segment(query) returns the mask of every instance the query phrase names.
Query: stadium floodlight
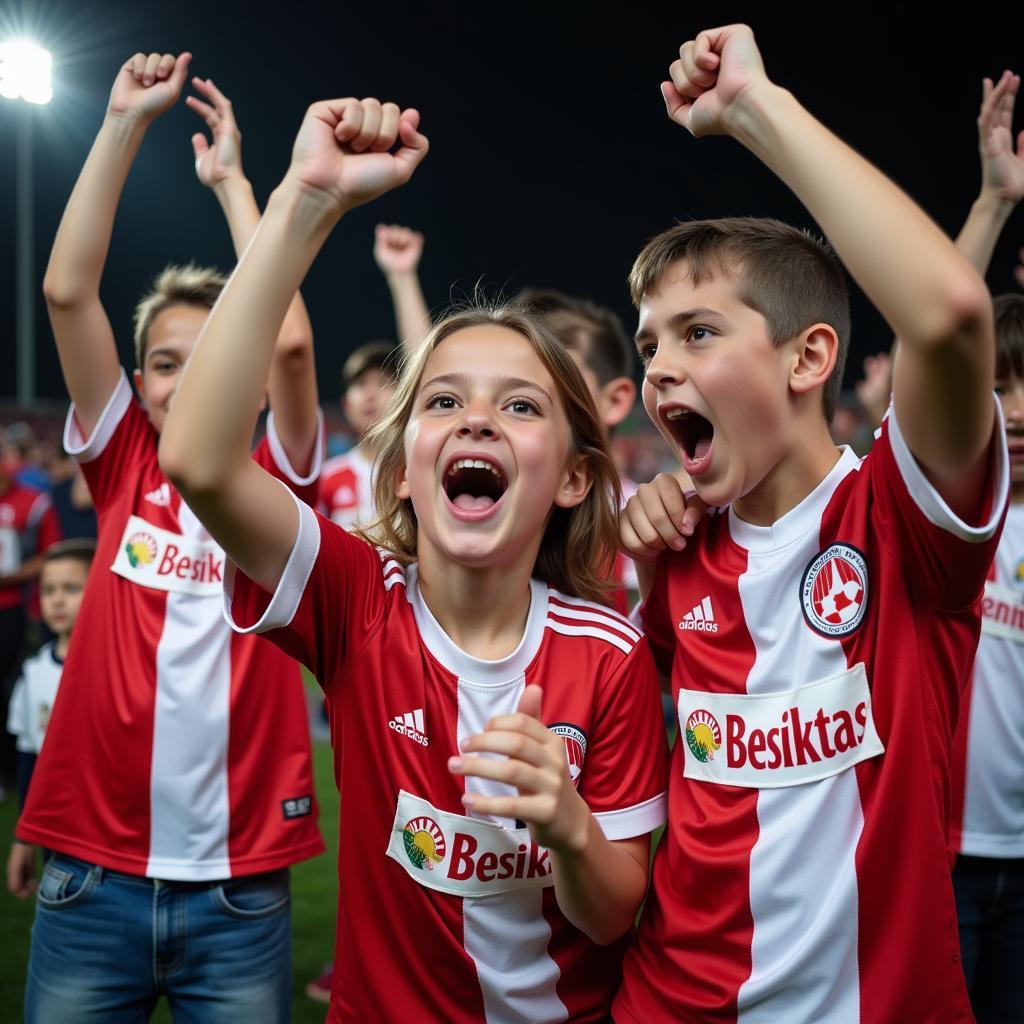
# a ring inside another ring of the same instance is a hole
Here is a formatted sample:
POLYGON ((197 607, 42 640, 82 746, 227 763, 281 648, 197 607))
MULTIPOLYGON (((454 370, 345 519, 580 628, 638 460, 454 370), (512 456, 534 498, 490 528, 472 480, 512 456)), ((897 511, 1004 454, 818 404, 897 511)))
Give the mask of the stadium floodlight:
POLYGON ((48 51, 27 40, 11 40, 0 44, 0 96, 10 99, 20 98, 28 102, 41 105, 49 103, 53 94, 51 78, 52 66, 52 56, 48 51))

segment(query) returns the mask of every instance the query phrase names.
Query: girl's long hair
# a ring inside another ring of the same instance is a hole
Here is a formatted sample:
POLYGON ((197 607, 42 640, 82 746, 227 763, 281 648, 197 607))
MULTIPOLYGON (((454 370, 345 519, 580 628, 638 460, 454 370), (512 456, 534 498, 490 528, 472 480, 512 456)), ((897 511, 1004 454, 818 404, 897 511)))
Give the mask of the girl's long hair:
POLYGON ((476 305, 454 309, 437 322, 416 351, 404 358, 391 405, 369 434, 368 440, 378 457, 374 497, 378 515, 375 521, 356 531, 365 540, 392 553, 399 562, 410 563, 417 559, 417 521, 411 500, 396 497, 396 482, 405 465, 404 436, 428 359, 441 342, 462 329, 493 324, 516 332, 529 342, 553 378, 570 427, 569 461, 579 459, 593 484, 583 502, 569 510, 553 506, 532 574, 558 590, 589 600, 602 601, 610 588, 609 579, 617 551, 620 492, 619 476, 608 449, 604 430, 588 388, 573 359, 553 336, 526 309, 512 304, 476 305))

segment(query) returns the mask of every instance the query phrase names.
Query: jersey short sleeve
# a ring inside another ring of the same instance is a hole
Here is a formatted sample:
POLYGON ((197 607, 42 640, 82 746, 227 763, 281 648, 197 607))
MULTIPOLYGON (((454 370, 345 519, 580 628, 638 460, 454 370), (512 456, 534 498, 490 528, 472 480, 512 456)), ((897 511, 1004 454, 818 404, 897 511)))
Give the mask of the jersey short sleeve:
POLYGON ((64 432, 64 446, 67 452, 80 463, 97 511, 101 513, 110 503, 145 458, 151 456, 156 444, 156 433, 135 398, 123 368, 116 386, 89 437, 84 435, 78 422, 75 405, 69 409, 64 432))
POLYGON ((955 514, 925 474, 907 445, 892 407, 860 472, 869 472, 873 504, 873 522, 879 533, 878 540, 907 566, 913 587, 930 598, 937 607, 953 610, 970 605, 980 593, 993 558, 1006 509, 1009 487, 1009 465, 1001 407, 995 400, 994 427, 979 523, 968 523, 955 514))
POLYGON ((599 685, 595 706, 600 709, 593 730, 595 738, 588 752, 579 790, 608 838, 614 840, 643 835, 665 823, 669 757, 656 670, 647 642, 640 640, 624 660, 616 673, 599 685))
POLYGON ((324 426, 322 412, 317 411, 317 433, 309 473, 301 474, 293 467, 276 430, 273 409, 268 414, 265 435, 253 452, 253 459, 264 469, 287 485, 292 492, 308 505, 316 507, 318 501, 319 483, 323 463, 324 443, 324 426))
POLYGON ((225 615, 232 628, 241 633, 260 633, 311 670, 327 692, 338 685, 363 646, 382 623, 386 592, 381 558, 374 548, 312 510, 306 503, 293 495, 299 514, 299 523, 293 547, 275 593, 269 594, 228 561, 224 587, 225 615))

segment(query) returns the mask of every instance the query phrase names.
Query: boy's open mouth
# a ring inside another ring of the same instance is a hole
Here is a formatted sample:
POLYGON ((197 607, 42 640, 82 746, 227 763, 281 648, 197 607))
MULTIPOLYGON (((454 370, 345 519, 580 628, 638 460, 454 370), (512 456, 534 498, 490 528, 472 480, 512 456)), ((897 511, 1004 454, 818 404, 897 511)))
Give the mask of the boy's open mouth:
POLYGON ((459 458, 452 462, 444 476, 443 487, 450 502, 459 510, 481 512, 487 510, 499 501, 507 489, 508 483, 500 467, 491 461, 478 458, 459 458))
POLYGON ((661 412, 662 419, 673 436, 689 462, 700 463, 705 459, 712 445, 714 434, 714 428, 710 421, 694 411, 681 406, 672 406, 661 412))

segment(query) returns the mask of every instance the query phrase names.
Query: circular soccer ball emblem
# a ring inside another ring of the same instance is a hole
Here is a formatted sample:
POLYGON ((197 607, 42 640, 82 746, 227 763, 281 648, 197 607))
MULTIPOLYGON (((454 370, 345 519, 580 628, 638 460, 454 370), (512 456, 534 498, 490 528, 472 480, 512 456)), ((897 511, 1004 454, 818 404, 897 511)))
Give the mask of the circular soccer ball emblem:
POLYGON ((422 870, 433 870, 434 865, 443 862, 446 852, 446 841, 442 831, 434 820, 424 815, 410 820, 404 827, 403 832, 404 849, 413 866, 422 870))
POLYGON ((718 722, 711 713, 703 709, 697 709, 688 716, 685 728, 685 738, 690 751, 697 760, 703 763, 714 760, 714 753, 721 748, 721 732, 718 722))
POLYGON ((583 731, 571 723, 559 722, 549 726, 550 730, 563 738, 570 777, 574 785, 577 787, 582 770, 587 748, 587 737, 583 731))
POLYGON ((822 635, 834 638, 849 635, 859 627, 866 611, 868 595, 868 576, 866 559, 862 552, 848 544, 833 544, 814 558, 805 571, 801 585, 801 597, 804 616, 809 626, 822 635))

